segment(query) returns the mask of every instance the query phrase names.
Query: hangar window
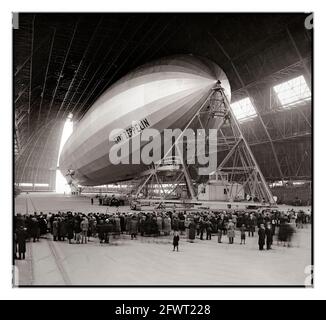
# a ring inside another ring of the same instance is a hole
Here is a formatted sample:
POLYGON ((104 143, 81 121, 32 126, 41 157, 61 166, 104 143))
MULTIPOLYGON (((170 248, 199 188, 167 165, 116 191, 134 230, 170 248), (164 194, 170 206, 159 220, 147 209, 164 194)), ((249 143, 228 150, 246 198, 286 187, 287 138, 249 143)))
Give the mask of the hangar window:
POLYGON ((253 118, 257 116, 256 110, 251 102, 251 101, 248 96, 247 98, 242 99, 231 104, 231 107, 238 121, 242 122, 253 118))
POLYGON ((33 185, 33 183, 20 183, 19 186, 24 187, 32 187, 33 185))
POLYGON ((47 183, 35 183, 34 186, 37 187, 47 187, 50 185, 47 183))
POLYGON ((303 76, 300 76, 292 79, 275 86, 273 88, 280 102, 283 107, 290 107, 311 99, 311 92, 303 76))

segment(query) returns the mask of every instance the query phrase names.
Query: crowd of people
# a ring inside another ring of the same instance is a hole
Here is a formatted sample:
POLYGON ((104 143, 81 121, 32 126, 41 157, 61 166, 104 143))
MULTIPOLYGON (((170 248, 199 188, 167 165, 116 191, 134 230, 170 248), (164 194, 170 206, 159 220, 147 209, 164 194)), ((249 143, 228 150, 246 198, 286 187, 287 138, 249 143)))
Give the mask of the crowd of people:
POLYGON ((92 238, 97 238, 100 243, 109 243, 110 237, 115 237, 121 234, 128 234, 133 241, 140 236, 145 237, 170 236, 173 231, 173 248, 178 250, 179 234, 184 236, 188 241, 193 242, 197 237, 201 240, 212 240, 212 234, 217 234, 217 243, 222 243, 223 237, 227 237, 229 244, 233 244, 236 236, 236 230, 240 231, 241 245, 246 243, 246 236, 253 238, 258 230, 258 242, 259 250, 264 250, 265 244, 268 251, 273 243, 273 237, 277 235, 277 241, 285 246, 290 244, 295 228, 303 228, 305 224, 310 223, 310 216, 301 211, 297 212, 291 210, 284 212, 273 210, 264 210, 260 212, 232 211, 179 211, 174 210, 170 211, 126 213, 128 212, 103 213, 59 212, 46 214, 42 212, 29 215, 16 214, 14 218, 14 257, 18 259, 25 259, 26 240, 39 241, 40 237, 51 233, 53 241, 66 241, 70 243, 85 244, 92 238))

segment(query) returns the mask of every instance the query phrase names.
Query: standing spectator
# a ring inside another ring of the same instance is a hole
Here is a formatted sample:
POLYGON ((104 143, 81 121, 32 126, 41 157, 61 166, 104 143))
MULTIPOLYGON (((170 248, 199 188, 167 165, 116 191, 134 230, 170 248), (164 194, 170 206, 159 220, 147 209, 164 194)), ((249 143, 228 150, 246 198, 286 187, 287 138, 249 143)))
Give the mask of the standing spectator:
POLYGON ((25 259, 26 245, 26 236, 27 236, 26 232, 26 228, 25 228, 22 226, 21 226, 17 229, 16 236, 16 240, 18 245, 18 249, 19 259, 25 259))
POLYGON ((125 227, 125 213, 122 213, 119 217, 120 221, 121 231, 122 235, 124 233, 126 228, 125 227))
POLYGON ((180 234, 182 235, 185 230, 185 214, 184 214, 180 212, 178 216, 179 220, 179 226, 180 234))
POLYGON ((267 228, 265 231, 266 236, 266 240, 267 250, 270 250, 271 248, 271 246, 273 242, 273 234, 272 229, 270 223, 269 225, 268 223, 267 228))
POLYGON ((131 240, 136 239, 136 237, 138 230, 138 224, 137 217, 134 215, 131 220, 130 223, 130 228, 131 240))
POLYGON ((254 237, 255 228, 256 222, 256 220, 252 213, 251 213, 248 220, 248 234, 249 238, 250 236, 254 237))
POLYGON ((59 220, 59 241, 65 241, 65 237, 67 236, 67 224, 66 217, 65 219, 64 217, 59 220))
POLYGON ((40 216, 38 221, 40 233, 41 236, 46 234, 47 232, 47 223, 46 216, 44 216, 42 212, 40 212, 40 216))
POLYGON ((279 242, 285 246, 286 246, 287 238, 287 226, 285 220, 286 219, 281 219, 279 228, 278 237, 278 245, 279 243, 279 242))
POLYGON ((264 250, 265 240, 265 229, 264 224, 261 224, 258 232, 259 240, 258 238, 259 249, 260 251, 264 250))
POLYGON ((109 243, 109 240, 110 230, 112 233, 113 229, 113 225, 111 224, 109 219, 106 219, 102 227, 103 229, 103 235, 104 241, 105 243, 109 243))
POLYGON ((272 233, 272 235, 275 235, 275 233, 277 222, 275 215, 272 217, 271 223, 272 233))
POLYGON ((35 215, 31 220, 31 237, 33 238, 33 242, 39 241, 39 224, 37 219, 35 215))
POLYGON ((84 240, 86 244, 87 242, 87 236, 89 225, 87 217, 85 216, 82 221, 80 225, 81 232, 82 236, 81 239, 81 243, 84 243, 84 240))
POLYGON ((58 233, 59 225, 58 218, 55 217, 53 221, 52 228, 53 241, 57 241, 58 233))
POLYGON ((234 243, 235 231, 235 225, 232 221, 231 219, 230 222, 228 224, 227 229, 227 233, 229 240, 229 244, 233 244, 234 243))
POLYGON ((200 234, 200 240, 203 240, 203 235, 206 229, 206 223, 202 217, 199 222, 200 234))
POLYGON ((162 215, 158 215, 157 217, 157 221, 156 221, 157 223, 159 235, 162 235, 163 231, 163 220, 161 216, 162 215))
POLYGON ((221 220, 218 222, 217 229, 218 243, 222 243, 223 227, 224 229, 223 225, 223 221, 221 220))
POLYGON ((73 216, 69 216, 68 218, 67 225, 67 236, 69 244, 71 244, 71 241, 74 237, 74 221, 72 217, 73 216))
POLYGON ((195 240, 196 232, 196 225, 194 221, 192 219, 189 224, 189 238, 190 242, 193 242, 195 240))
POLYGON ((171 218, 169 216, 165 215, 163 219, 163 227, 164 235, 170 235, 171 231, 171 218))
POLYGON ((88 241, 90 237, 94 237, 96 234, 96 227, 97 221, 94 216, 92 216, 89 218, 89 222, 88 237, 88 241))
POLYGON ((104 239, 105 241, 104 232, 104 221, 102 220, 101 219, 97 225, 97 229, 98 235, 100 242, 101 243, 103 243, 104 239))
POLYGON ((206 222, 206 240, 211 240, 212 229, 213 227, 212 223, 208 220, 206 222))
POLYGON ((174 232, 173 243, 173 250, 174 252, 176 248, 178 252, 179 240, 179 235, 177 231, 174 232))
POLYGON ((78 214, 75 218, 74 222, 74 226, 75 240, 77 244, 80 244, 81 230, 82 232, 81 227, 81 220, 79 215, 78 214))
POLYGON ((175 231, 179 231, 179 221, 178 217, 174 216, 172 219, 172 230, 175 231))
POLYGON ((244 224, 243 223, 240 229, 241 235, 241 242, 240 244, 242 244, 242 243, 245 244, 246 238, 246 228, 244 224))

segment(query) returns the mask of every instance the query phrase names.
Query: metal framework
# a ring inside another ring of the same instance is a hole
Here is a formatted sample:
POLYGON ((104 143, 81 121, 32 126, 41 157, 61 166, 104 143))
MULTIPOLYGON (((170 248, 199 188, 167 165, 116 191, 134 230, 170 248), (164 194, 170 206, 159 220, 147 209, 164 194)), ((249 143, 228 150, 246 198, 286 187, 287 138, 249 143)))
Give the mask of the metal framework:
POLYGON ((174 147, 181 162, 181 172, 173 182, 174 189, 184 180, 186 183, 191 199, 196 200, 196 193, 188 167, 184 160, 180 151, 180 143, 187 129, 195 123, 200 125, 201 129, 208 130, 210 121, 215 119, 216 129, 216 143, 219 149, 227 149, 227 154, 219 165, 214 173, 222 183, 227 193, 227 201, 232 201, 237 200, 241 190, 252 199, 264 203, 275 204, 275 201, 256 160, 243 134, 222 87, 218 82, 205 101, 177 138, 174 143, 161 160, 153 166, 144 182, 139 187, 135 196, 139 196, 143 189, 153 182, 158 185, 162 195, 162 200, 167 200, 172 191, 166 192, 159 178, 159 168, 166 159, 174 147), (234 194, 235 185, 242 185, 239 187, 234 194), (180 179, 183 175, 184 179, 180 179))

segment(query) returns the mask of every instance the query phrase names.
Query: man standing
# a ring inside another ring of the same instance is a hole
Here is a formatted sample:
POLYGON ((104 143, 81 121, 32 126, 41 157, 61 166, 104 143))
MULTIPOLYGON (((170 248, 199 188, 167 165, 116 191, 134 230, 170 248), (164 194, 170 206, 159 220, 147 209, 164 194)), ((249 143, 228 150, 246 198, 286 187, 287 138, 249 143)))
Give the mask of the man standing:
POLYGON ((261 224, 259 229, 258 232, 259 240, 258 238, 259 249, 260 251, 264 250, 265 240, 265 236, 266 236, 265 232, 265 228, 263 224, 261 224))
POLYGON ((26 238, 27 234, 26 233, 26 228, 25 228, 22 226, 21 226, 17 229, 16 234, 16 240, 18 245, 18 249, 19 259, 25 259, 26 245, 26 238))
POLYGON ((206 223, 206 240, 211 240, 211 236, 212 230, 213 227, 211 222, 209 221, 211 220, 207 220, 206 223))
POLYGON ((130 230, 131 240, 136 239, 136 237, 138 230, 138 220, 136 216, 134 215, 133 215, 131 220, 130 223, 130 230))
POLYGON ((88 220, 86 216, 85 216, 82 221, 80 225, 81 230, 82 234, 81 244, 82 243, 84 243, 84 240, 86 244, 87 242, 87 234, 89 226, 88 220))
POLYGON ((249 218, 248 221, 248 234, 249 238, 250 236, 254 237, 255 228, 256 222, 256 220, 252 213, 251 213, 249 218))
POLYGON ((270 224, 268 224, 267 227, 266 231, 265 229, 266 236, 266 240, 267 250, 270 250, 271 248, 271 246, 273 242, 273 232, 270 224))
POLYGON ((235 231, 235 225, 231 219, 228 224, 227 231, 227 235, 229 239, 229 244, 233 244, 234 243, 235 231))

